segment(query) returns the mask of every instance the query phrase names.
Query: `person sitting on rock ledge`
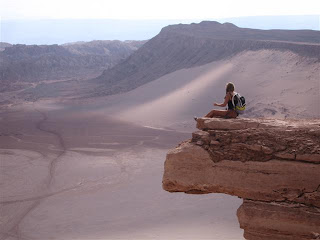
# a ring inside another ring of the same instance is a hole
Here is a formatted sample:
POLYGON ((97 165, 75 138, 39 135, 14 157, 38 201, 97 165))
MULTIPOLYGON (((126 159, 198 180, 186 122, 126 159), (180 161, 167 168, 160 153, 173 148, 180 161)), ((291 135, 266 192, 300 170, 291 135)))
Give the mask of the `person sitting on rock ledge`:
MULTIPOLYGON (((233 97, 235 93, 234 91, 235 87, 233 83, 230 82, 226 84, 226 94, 223 103, 214 103, 214 106, 223 107, 228 106, 227 110, 212 110, 204 117, 211 118, 216 118, 214 117, 221 118, 235 118, 239 115, 238 114, 235 109, 235 107, 232 102, 232 97, 233 97)), ((194 117, 195 120, 197 120, 197 117, 194 117)))

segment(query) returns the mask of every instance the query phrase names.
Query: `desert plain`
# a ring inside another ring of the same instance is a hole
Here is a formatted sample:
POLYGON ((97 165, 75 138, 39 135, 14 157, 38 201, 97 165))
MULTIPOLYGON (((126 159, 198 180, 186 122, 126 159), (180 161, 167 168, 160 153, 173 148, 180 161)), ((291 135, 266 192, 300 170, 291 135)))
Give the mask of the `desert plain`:
POLYGON ((178 142, 190 137, 190 133, 171 129, 163 129, 147 127, 119 120, 114 117, 88 111, 78 105, 74 106, 69 103, 58 103, 48 100, 41 100, 34 103, 27 103, 1 111, 0 127, 1 185, 1 239, 141 239, 241 239, 243 233, 238 226, 238 222, 234 213, 241 203, 241 199, 221 194, 200 195, 172 194, 164 191, 161 185, 164 160, 168 149, 176 146, 178 142))

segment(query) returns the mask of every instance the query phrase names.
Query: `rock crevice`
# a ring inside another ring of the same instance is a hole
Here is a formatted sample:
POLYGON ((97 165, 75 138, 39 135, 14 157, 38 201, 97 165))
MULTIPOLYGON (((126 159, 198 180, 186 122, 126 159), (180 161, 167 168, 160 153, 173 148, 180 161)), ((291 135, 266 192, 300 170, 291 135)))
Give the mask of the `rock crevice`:
POLYGON ((240 223, 240 227, 244 229, 244 238, 249 239, 319 239, 320 231, 320 120, 299 120, 231 119, 218 119, 198 118, 197 123, 198 131, 194 132, 191 139, 183 142, 177 147, 169 151, 166 159, 163 180, 163 188, 170 192, 183 192, 192 194, 215 193, 225 193, 243 198, 243 203, 238 210, 237 215, 240 223))

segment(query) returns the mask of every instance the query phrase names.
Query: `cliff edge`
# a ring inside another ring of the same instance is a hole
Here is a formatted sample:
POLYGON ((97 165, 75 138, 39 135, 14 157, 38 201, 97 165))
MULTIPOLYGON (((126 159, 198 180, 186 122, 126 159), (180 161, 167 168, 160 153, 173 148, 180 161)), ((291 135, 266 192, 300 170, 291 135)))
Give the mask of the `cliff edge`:
POLYGON ((255 240, 320 239, 320 120, 284 120, 199 118, 196 123, 199 131, 192 133, 192 139, 183 142, 177 147, 169 151, 165 163, 163 181, 163 189, 170 192, 182 192, 195 194, 212 193, 224 193, 242 198, 243 202, 237 212, 238 219, 246 239, 255 240))

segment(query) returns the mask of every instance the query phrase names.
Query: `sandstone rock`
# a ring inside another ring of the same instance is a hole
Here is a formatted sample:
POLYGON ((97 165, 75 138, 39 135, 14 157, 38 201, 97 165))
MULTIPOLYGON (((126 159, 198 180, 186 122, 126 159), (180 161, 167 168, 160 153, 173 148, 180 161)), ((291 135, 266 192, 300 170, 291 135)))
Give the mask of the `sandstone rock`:
POLYGON ((250 119, 243 119, 240 121, 237 119, 232 119, 212 118, 198 118, 197 121, 197 128, 201 129, 201 130, 205 129, 222 130, 236 130, 248 128, 254 128, 258 127, 259 123, 252 122, 250 119))
POLYGON ((259 152, 260 151, 262 151, 262 146, 257 144, 250 145, 244 144, 244 146, 248 149, 259 152))
MULTIPOLYGON (((225 160, 218 162, 211 161, 215 156, 216 152, 210 153, 201 147, 188 142, 179 146, 175 151, 168 153, 165 165, 165 170, 163 178, 163 188, 168 191, 173 192, 179 191, 188 192, 196 190, 203 192, 220 192, 238 196, 242 198, 264 201, 283 201, 287 200, 300 202, 299 196, 306 192, 311 192, 315 191, 320 183, 320 165, 311 165, 298 162, 291 162, 275 160, 264 162, 254 161, 250 162, 232 161, 225 160), (189 154, 191 150, 193 154, 189 154)), ((314 205, 320 207, 320 202, 314 205)), ((224 153, 218 152, 219 155, 224 153)))
POLYGON ((199 131, 192 133, 192 139, 195 141, 201 140, 203 142, 208 144, 210 142, 209 133, 205 131, 199 131))
POLYGON ((272 154, 274 151, 270 148, 265 146, 261 146, 261 151, 265 153, 266 154, 272 154))
POLYGON ((283 159, 288 159, 292 160, 295 159, 295 155, 293 154, 287 153, 283 152, 285 153, 280 152, 278 153, 277 154, 276 152, 275 157, 283 159))
POLYGON ((220 145, 220 142, 219 141, 211 140, 210 143, 210 145, 220 145))
POLYGON ((243 198, 244 202, 238 211, 240 225, 245 230, 244 235, 246 239, 264 240, 269 239, 316 239, 320 231, 320 169, 319 150, 320 140, 314 133, 320 131, 320 120, 299 121, 239 119, 216 119, 200 118, 197 122, 197 127, 202 130, 193 134, 192 140, 185 142, 175 149, 168 152, 163 179, 163 189, 172 192, 183 192, 195 194, 204 193, 225 193, 243 198), (198 146, 196 141, 202 141, 204 145, 198 146))
POLYGON ((286 203, 264 202, 244 200, 244 202, 237 211, 237 215, 240 223, 240 227, 245 230, 244 238, 251 240, 267 239, 278 240, 297 240, 318 239, 317 237, 320 232, 320 226, 319 221, 320 217, 320 213, 317 209, 313 211, 308 207, 290 203, 286 203))
POLYGON ((320 154, 301 154, 303 155, 298 154, 296 157, 296 160, 298 160, 310 162, 320 163, 320 154))
POLYGON ((184 192, 191 192, 196 189, 197 191, 206 192, 210 192, 206 190, 206 179, 210 177, 210 167, 213 163, 208 152, 204 149, 189 142, 186 142, 181 145, 175 149, 169 151, 167 155, 167 159, 165 165, 165 174, 163 178, 163 188, 168 191, 173 192, 177 191, 181 191, 182 188, 184 192), (179 160, 179 165, 175 164, 179 160), (195 171, 190 171, 191 168, 195 171))

